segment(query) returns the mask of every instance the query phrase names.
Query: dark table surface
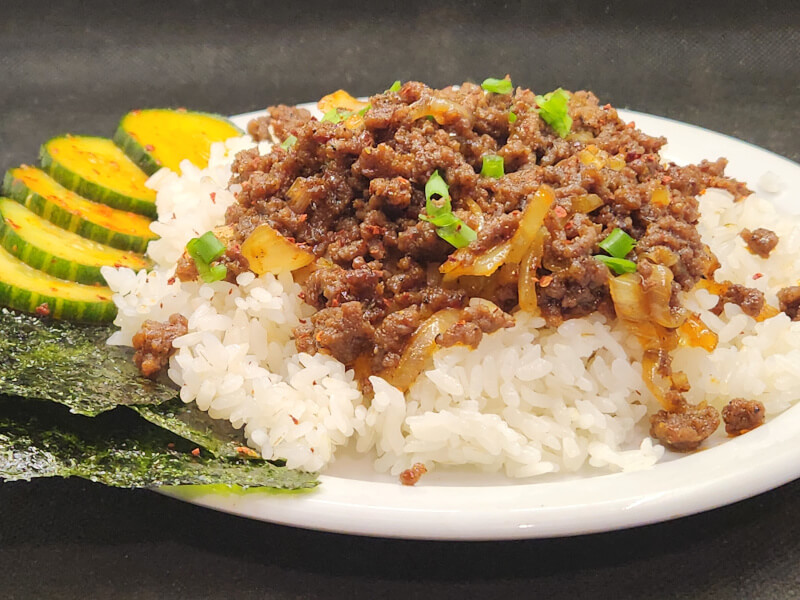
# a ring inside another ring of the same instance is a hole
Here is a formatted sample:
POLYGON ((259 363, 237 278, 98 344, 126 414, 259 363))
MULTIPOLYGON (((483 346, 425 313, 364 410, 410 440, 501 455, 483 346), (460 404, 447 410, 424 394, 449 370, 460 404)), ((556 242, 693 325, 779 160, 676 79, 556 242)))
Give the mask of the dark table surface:
MULTIPOLYGON (((738 137, 800 161, 797 115, 800 108, 800 2, 708 2, 704 3, 594 2, 479 3, 439 2, 304 3, 212 2, 44 2, 4 0, 0 29, 0 168, 35 161, 39 143, 62 132, 109 135, 121 115, 130 109, 151 106, 184 106, 230 114, 254 110, 272 103, 308 101, 342 86, 358 96, 386 88, 394 79, 419 79, 436 86, 510 73, 515 82, 542 92, 557 87, 590 89, 612 104, 682 120, 738 137)), ((0 484, 0 598, 462 598, 466 597, 607 598, 800 598, 800 481, 706 514, 630 530, 563 539, 472 543, 415 542, 363 538, 298 530, 219 514, 149 492, 109 489, 79 480, 0 484)))

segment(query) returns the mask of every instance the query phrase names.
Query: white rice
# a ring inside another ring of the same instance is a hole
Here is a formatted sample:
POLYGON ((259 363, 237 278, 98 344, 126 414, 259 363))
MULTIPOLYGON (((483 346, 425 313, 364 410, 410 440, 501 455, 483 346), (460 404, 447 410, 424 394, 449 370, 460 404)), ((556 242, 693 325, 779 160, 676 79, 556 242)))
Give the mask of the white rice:
MULTIPOLYGON (((171 281, 175 264, 189 239, 222 224, 235 190, 226 189, 233 154, 253 144, 247 136, 214 145, 209 168, 201 170, 185 162, 180 176, 163 168, 147 182, 157 193, 158 220, 151 228, 161 237, 147 248, 157 267, 151 273, 109 268, 103 270, 119 310, 115 324, 121 328, 108 343, 129 345, 145 319, 164 321, 176 311, 189 319, 189 333, 175 341, 168 375, 180 388, 180 399, 243 429, 249 444, 267 458, 283 458, 290 467, 320 471, 334 460, 337 448, 348 445, 373 457, 376 469, 395 474, 419 462, 430 470, 442 465, 468 465, 518 478, 591 469, 601 472, 647 468, 662 458, 665 449, 647 436, 647 414, 658 406, 642 382, 639 347, 621 326, 598 315, 568 321, 555 330, 546 328, 542 319, 519 313, 514 327, 485 336, 476 351, 458 346, 438 351, 429 367, 405 395, 378 377, 370 378, 375 393, 370 402, 361 395, 352 372, 330 356, 297 354, 292 336, 293 329, 314 311, 297 297, 301 288, 288 276, 240 274, 237 284, 171 281)), ((721 407, 734 395, 763 401, 770 416, 784 409, 800 397, 800 322, 793 323, 783 314, 758 324, 732 304, 719 317, 710 312, 717 298, 703 289, 685 300, 721 338, 714 352, 688 347, 675 351, 675 367, 686 371, 692 383, 691 400, 706 399, 721 407)), ((788 277, 800 248, 798 220, 776 214, 771 204, 754 197, 735 204, 727 193, 711 189, 701 198, 703 237, 723 263, 718 276, 763 290, 773 305, 778 288, 798 283, 788 277), (777 232, 781 240, 768 261, 750 254, 738 234, 742 227, 766 227, 777 232)))

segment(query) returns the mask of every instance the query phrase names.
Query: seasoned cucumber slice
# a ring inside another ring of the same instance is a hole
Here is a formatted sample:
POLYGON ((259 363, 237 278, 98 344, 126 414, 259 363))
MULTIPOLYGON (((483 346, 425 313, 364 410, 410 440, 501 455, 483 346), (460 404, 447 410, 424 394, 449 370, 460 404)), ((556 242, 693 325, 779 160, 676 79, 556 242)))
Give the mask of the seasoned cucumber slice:
POLYGON ((65 187, 87 198, 112 207, 153 217, 157 216, 155 203, 156 193, 145 186, 148 176, 115 145, 112 140, 98 137, 66 136, 51 139, 42 146, 40 159, 43 169, 65 187))
POLYGON ((13 255, 30 266, 62 279, 89 284, 106 284, 99 270, 103 266, 128 267, 137 271, 149 267, 149 262, 141 255, 124 251, 89 240, 52 224, 11 199, 0 197, 0 244, 13 255))
POLYGON ((114 141, 123 149, 125 153, 147 173, 152 174, 162 167, 166 167, 180 174, 180 161, 187 159, 199 168, 205 168, 208 164, 211 143, 243 135, 243 132, 227 119, 219 115, 182 110, 156 109, 132 111, 123 117, 114 136, 114 141))
POLYGON ((145 216, 115 209, 105 205, 90 201, 63 187, 41 170, 26 165, 6 172, 2 192, 7 196, 26 206, 33 212, 54 224, 89 239, 120 249, 143 253, 149 242, 157 237, 149 228, 151 220, 145 216))
POLYGON ((116 313, 116 308, 111 299, 113 294, 110 289, 102 286, 88 285, 62 280, 32 268, 13 256, 3 248, 0 248, 0 304, 9 308, 41 315, 48 315, 54 318, 84 322, 93 322, 112 321, 116 313))

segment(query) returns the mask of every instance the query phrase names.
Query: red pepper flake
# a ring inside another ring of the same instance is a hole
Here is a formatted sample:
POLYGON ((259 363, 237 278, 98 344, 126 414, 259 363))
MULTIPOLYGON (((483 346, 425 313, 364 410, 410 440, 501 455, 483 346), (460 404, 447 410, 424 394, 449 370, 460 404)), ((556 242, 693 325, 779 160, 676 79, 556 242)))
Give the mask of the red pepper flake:
POLYGON ((20 229, 20 226, 14 222, 14 221, 7 217, 6 216, 6 221, 12 228, 16 230, 20 229))
POLYGON ((298 215, 300 216, 296 219, 300 222, 305 222, 307 219, 308 215, 306 213, 302 213, 304 214, 298 215))
POLYGON ((427 471, 426 466, 422 463, 415 463, 412 467, 401 472, 399 477, 401 484, 408 486, 414 486, 419 480, 427 471))
POLYGON ((340 302, 338 298, 333 298, 330 302, 330 306, 333 307, 338 307, 340 304, 340 302))
POLYGON ((145 144, 145 149, 147 152, 151 152, 155 150, 155 147, 151 144, 147 144, 146 146, 145 144))
POLYGON ((211 192, 210 194, 210 198, 213 204, 214 203, 216 202, 216 192, 211 192))
POLYGON ((35 314, 41 317, 45 317, 50 315, 50 310, 49 306, 47 302, 38 305, 35 309, 35 314))
POLYGON ((559 218, 563 218, 567 216, 567 212, 562 206, 558 205, 556 205, 553 210, 554 210, 554 214, 559 218))
POLYGON ((662 178, 662 183, 666 185, 666 184, 670 183, 673 179, 672 177, 668 175, 664 175, 662 178))
POLYGON ((235 448, 235 449, 238 454, 249 457, 254 458, 258 458, 259 454, 252 449, 248 447, 243 446, 239 446, 235 448))
POLYGON ((289 415, 292 421, 295 425, 298 425, 299 423, 298 419, 294 417, 294 416, 290 414, 291 415, 289 415))
POLYGON ((191 451, 192 456, 198 457, 200 454, 200 449, 197 447, 191 451))
POLYGON ((610 103, 605 105, 604 104, 603 109, 604 109, 608 110, 612 108, 612 105, 610 103))
POLYGON ((627 124, 626 123, 626 128, 635 128, 635 123, 636 122, 632 121, 627 124))
POLYGON ((752 277, 753 280, 757 280, 763 277, 764 275, 764 274, 760 272, 756 272, 752 277))
POLYGON ((175 444, 172 442, 171 442, 167 444, 167 448, 169 449, 173 449, 175 448, 175 444))
POLYGON ((175 283, 176 279, 174 276, 168 279, 168 285, 172 285, 175 283))
POLYGON ((544 275, 539 281, 540 288, 541 287, 547 287, 552 283, 553 277, 552 275, 544 275))

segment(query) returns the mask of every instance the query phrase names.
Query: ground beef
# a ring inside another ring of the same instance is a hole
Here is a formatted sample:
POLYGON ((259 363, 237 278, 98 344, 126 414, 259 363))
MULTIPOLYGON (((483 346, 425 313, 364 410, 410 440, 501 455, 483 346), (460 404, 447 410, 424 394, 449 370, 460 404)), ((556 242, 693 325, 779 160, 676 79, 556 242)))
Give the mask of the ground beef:
POLYGON ((800 286, 789 286, 778 291, 777 295, 779 302, 780 310, 785 313, 794 321, 800 320, 800 286))
POLYGON ((374 336, 374 329, 370 323, 365 320, 361 303, 354 301, 344 303, 341 307, 325 308, 314 314, 309 321, 300 325, 295 331, 297 351, 313 353, 323 348, 347 364, 352 364, 358 356, 371 349, 371 343, 374 336))
POLYGON ((132 344, 135 350, 133 359, 136 366, 144 376, 154 378, 168 364, 169 358, 175 350, 171 343, 177 338, 184 335, 188 332, 188 320, 183 316, 177 313, 170 316, 168 322, 161 322, 149 320, 144 321, 142 328, 132 337, 132 344))
POLYGON ((776 233, 768 229, 762 228, 758 228, 752 231, 746 228, 740 232, 740 235, 745 242, 749 251, 765 259, 768 258, 770 253, 778 243, 779 239, 776 233))
POLYGON ((765 407, 760 401, 748 400, 741 398, 735 398, 728 403, 722 410, 722 417, 725 424, 726 432, 730 435, 739 435, 751 430, 763 424, 765 419, 765 407))
MULTIPOLYGON (((328 352, 350 366, 361 356, 368 357, 375 373, 394 367, 418 325, 443 308, 466 309, 472 296, 484 297, 505 311, 516 308, 519 265, 505 264, 490 276, 461 277, 458 281, 444 281, 439 267, 449 258, 468 267, 515 238, 526 208, 543 184, 552 187, 555 201, 544 221, 543 253, 536 266, 538 306, 550 325, 597 311, 614 314, 608 287, 609 269, 595 258, 599 243, 618 226, 638 240, 631 260, 667 258, 675 279, 674 294, 713 274, 718 262, 697 234, 698 204, 695 196, 711 186, 727 189, 740 198, 748 192, 744 186, 724 176, 725 159, 686 167, 662 163, 658 153, 666 140, 646 135, 621 119, 613 106, 603 105, 588 91, 573 92, 568 107, 573 124, 569 137, 561 138, 539 115, 535 91, 518 88, 509 94, 490 94, 471 82, 437 91, 417 82, 407 82, 397 91, 374 95, 362 115, 336 123, 312 119, 306 112, 283 106, 269 108, 269 116, 252 123, 249 130, 257 138, 296 136, 296 141, 288 150, 277 146, 266 156, 247 149, 234 161, 232 182, 241 186, 236 203, 227 210, 226 221, 235 229, 234 242, 240 243, 262 222, 311 249, 318 258, 315 271, 303 282, 303 299, 321 312, 296 329, 297 349, 328 352), (425 185, 436 170, 447 183, 453 213, 476 232, 476 240, 458 251, 440 236, 436 226, 419 218, 427 212, 425 185), (480 174, 484 155, 502 156, 505 174, 498 179, 480 174)), ((484 333, 506 325, 507 314, 496 325, 466 317, 441 335, 440 343, 476 345, 484 333)))
POLYGON ((739 305, 745 314, 755 318, 761 313, 765 303, 765 298, 763 292, 754 288, 749 288, 739 284, 733 284, 729 282, 723 282, 723 290, 720 294, 718 304, 710 310, 719 316, 722 312, 725 303, 733 303, 739 305))
POLYGON ((461 312, 459 321, 450 327, 436 340, 441 347, 449 347, 457 344, 461 344, 473 347, 477 347, 484 333, 492 333, 502 328, 508 328, 514 325, 514 318, 495 306, 491 306, 485 303, 481 303, 468 307, 461 312))
POLYGON ((672 449, 683 452, 694 450, 717 429, 720 423, 720 418, 717 410, 709 406, 696 406, 684 405, 681 410, 673 412, 662 410, 651 416, 650 435, 672 449))
POLYGON ((311 114, 307 109, 283 105, 271 106, 267 116, 254 119, 248 124, 247 131, 255 141, 283 141, 290 135, 294 135, 307 122, 312 118, 311 114))

